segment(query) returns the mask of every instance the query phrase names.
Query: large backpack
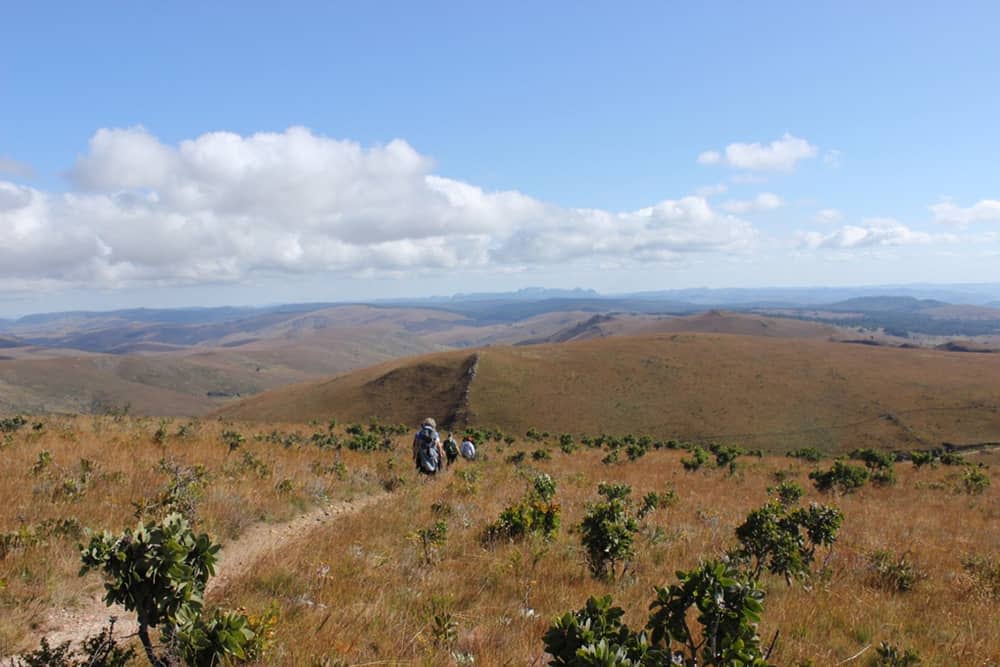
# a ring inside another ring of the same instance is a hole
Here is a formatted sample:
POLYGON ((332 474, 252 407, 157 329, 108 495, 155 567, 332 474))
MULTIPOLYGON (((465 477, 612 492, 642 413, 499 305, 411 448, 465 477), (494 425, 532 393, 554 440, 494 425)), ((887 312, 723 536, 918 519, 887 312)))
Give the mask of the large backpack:
POLYGON ((449 437, 444 443, 444 449, 449 461, 449 463, 457 458, 459 454, 458 444, 453 437, 449 437))
POLYGON ((418 440, 417 462, 419 470, 427 474, 433 474, 437 472, 441 464, 439 453, 436 443, 438 439, 438 435, 434 429, 428 426, 422 427, 417 436, 418 440))

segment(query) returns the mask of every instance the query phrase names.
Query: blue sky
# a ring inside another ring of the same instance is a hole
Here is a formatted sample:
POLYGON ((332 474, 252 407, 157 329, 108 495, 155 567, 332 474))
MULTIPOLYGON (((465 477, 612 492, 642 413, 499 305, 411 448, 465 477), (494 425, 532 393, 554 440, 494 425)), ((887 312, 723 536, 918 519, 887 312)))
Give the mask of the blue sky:
POLYGON ((246 3, 35 3, 9 3, 0 19, 0 316, 29 310, 369 298, 546 285, 620 291, 682 287, 997 281, 1000 277, 1000 73, 1000 8, 994 3, 607 3, 246 3))

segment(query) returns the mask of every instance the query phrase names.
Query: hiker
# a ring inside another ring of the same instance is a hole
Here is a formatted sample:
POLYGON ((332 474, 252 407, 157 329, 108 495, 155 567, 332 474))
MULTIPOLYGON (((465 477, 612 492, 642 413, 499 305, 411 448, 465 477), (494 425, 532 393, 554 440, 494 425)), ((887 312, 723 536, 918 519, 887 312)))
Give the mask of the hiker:
POLYGON ((436 421, 428 416, 422 423, 421 427, 415 435, 413 443, 413 458, 418 471, 428 475, 434 475, 443 470, 446 464, 446 459, 439 436, 436 430, 436 421))
POLYGON ((459 454, 459 448, 452 432, 449 432, 448 437, 443 444, 443 448, 447 459, 447 465, 451 466, 457 458, 459 454))
POLYGON ((465 459, 471 461, 475 459, 476 455, 476 451, 474 443, 471 436, 466 436, 463 441, 460 448, 461 454, 465 459))

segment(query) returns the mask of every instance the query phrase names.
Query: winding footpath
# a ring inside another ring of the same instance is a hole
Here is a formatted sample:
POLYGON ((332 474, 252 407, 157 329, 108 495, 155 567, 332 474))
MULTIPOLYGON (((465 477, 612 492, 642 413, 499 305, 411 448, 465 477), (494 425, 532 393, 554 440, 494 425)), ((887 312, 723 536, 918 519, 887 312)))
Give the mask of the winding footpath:
MULTIPOLYGON (((279 550, 345 515, 353 514, 384 498, 384 492, 350 501, 343 501, 320 507, 284 523, 275 524, 257 523, 237 539, 225 545, 219 553, 215 575, 207 583, 206 598, 214 591, 224 589, 230 580, 248 572, 262 558, 279 550)), ((78 607, 54 609, 36 631, 38 637, 46 637, 50 645, 56 646, 69 640, 75 647, 88 636, 95 635, 108 623, 109 617, 115 616, 114 636, 119 639, 136 634, 138 627, 133 615, 120 606, 107 607, 100 594, 91 597, 78 607)), ((0 658, 0 665, 10 665, 12 656, 0 658)))

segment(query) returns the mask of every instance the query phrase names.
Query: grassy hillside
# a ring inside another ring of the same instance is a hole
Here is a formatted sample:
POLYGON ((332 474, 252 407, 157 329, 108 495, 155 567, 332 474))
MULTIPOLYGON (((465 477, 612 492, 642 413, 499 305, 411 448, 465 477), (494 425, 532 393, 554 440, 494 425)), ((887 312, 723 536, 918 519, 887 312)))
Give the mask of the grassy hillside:
POLYGON ((649 434, 661 438, 732 441, 775 451, 811 445, 831 452, 863 447, 904 448, 1000 440, 1000 357, 920 349, 895 349, 816 341, 728 335, 676 334, 635 337, 618 337, 548 345, 480 349, 466 404, 461 404, 469 361, 469 353, 430 355, 344 375, 327 382, 290 387, 224 409, 220 414, 229 418, 302 421, 332 417, 360 422, 375 417, 394 422, 414 423, 426 413, 443 420, 456 413, 472 422, 523 434, 530 426, 571 433, 649 434))

